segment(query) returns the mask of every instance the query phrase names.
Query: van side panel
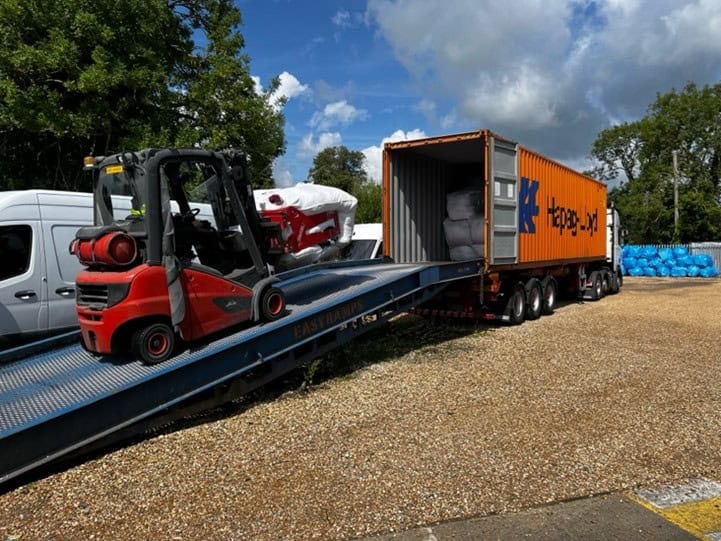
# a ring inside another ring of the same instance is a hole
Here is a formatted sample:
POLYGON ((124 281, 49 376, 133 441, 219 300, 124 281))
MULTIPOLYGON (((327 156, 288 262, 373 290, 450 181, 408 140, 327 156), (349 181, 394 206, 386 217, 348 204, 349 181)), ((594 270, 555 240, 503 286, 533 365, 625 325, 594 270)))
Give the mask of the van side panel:
POLYGON ((27 263, 26 269, 10 276, 0 282, 0 336, 13 335, 29 332, 44 331, 47 326, 47 285, 45 281, 45 257, 38 205, 28 203, 3 207, 0 219, 0 244, 4 244, 3 251, 14 251, 13 258, 21 254, 27 263), (24 232, 28 232, 29 245, 24 242, 25 236, 24 232))
POLYGON ((45 246, 46 263, 47 305, 48 318, 47 329, 51 331, 78 326, 75 310, 75 277, 83 268, 75 255, 69 253, 69 246, 79 228, 91 224, 93 219, 92 195, 83 193, 65 193, 61 194, 39 193, 38 198, 42 222, 42 229, 45 246))
POLYGON ((568 260, 604 259, 606 251, 606 185, 585 176, 528 149, 519 147, 519 171, 520 175, 519 200, 520 263, 533 263, 556 262, 568 260))

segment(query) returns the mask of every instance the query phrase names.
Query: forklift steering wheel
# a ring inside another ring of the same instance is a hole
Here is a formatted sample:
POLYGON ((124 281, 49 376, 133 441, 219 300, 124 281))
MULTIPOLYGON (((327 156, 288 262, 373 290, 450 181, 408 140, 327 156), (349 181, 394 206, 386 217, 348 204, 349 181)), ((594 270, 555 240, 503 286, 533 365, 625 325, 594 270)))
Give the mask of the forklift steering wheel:
POLYGON ((186 221, 191 222, 195 220, 196 216, 200 213, 200 209, 198 208, 192 208, 187 212, 183 214, 182 213, 182 218, 186 221))

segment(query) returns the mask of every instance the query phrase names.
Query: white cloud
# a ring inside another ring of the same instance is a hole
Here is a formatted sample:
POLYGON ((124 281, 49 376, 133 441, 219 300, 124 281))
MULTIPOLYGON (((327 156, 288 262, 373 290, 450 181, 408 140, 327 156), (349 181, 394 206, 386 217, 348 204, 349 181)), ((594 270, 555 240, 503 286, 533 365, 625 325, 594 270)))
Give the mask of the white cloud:
POLYGON ((315 112, 309 122, 309 125, 320 130, 326 130, 331 127, 339 125, 346 126, 357 120, 364 120, 367 116, 367 111, 363 109, 358 109, 345 100, 341 100, 326 105, 322 111, 315 112))
POLYGON ((420 139, 427 136, 421 129, 415 129, 405 132, 399 129, 394 132, 389 136, 383 139, 379 146, 371 146, 366 148, 361 151, 365 155, 364 168, 370 179, 377 183, 381 181, 382 175, 382 154, 383 146, 386 142, 390 142, 420 139))
POLYGON ((342 28, 347 28, 351 26, 351 14, 346 10, 339 10, 331 19, 334 24, 342 28))
MULTIPOLYGON (((303 84, 291 73, 284 71, 279 76, 279 86, 268 98, 269 103, 276 109, 279 107, 279 103, 282 98, 289 100, 296 97, 304 95, 309 92, 308 85, 303 84)), ((254 91, 259 95, 264 93, 260 77, 258 76, 250 76, 254 83, 254 91)))
POLYGON ((262 85, 261 84, 260 77, 258 76, 251 76, 252 81, 253 79, 254 85, 254 92, 259 95, 263 93, 262 85))
POLYGON ((432 0, 368 0, 367 16, 388 42, 395 57, 410 72, 424 97, 417 108, 440 125, 460 124, 486 127, 562 160, 587 154, 597 133, 614 121, 633 120, 642 116, 657 94, 681 88, 690 80, 700 85, 715 84, 721 76, 721 3, 717 0, 546 0, 516 0, 511 14, 506 4, 487 0, 458 0, 442 3, 432 0), (437 109, 442 102, 452 111, 444 116, 437 109))
POLYGON ((297 151, 297 156, 302 159, 312 158, 323 149, 334 146, 339 146, 343 140, 339 132, 324 132, 319 135, 317 141, 314 141, 314 137, 312 133, 305 135, 298 144, 297 151))
POLYGON ((273 161, 272 168, 273 177, 276 187, 285 187, 295 185, 293 176, 290 170, 290 166, 285 158, 282 156, 277 158, 273 161))

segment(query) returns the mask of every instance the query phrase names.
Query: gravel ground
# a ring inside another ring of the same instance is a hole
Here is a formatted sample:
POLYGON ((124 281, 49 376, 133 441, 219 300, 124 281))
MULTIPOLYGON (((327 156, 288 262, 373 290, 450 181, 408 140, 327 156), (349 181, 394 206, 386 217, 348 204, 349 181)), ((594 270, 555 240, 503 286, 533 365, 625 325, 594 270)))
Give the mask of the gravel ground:
POLYGON ((473 329, 451 340, 424 345, 403 355, 321 383, 307 392, 289 392, 273 400, 257 401, 228 415, 134 444, 0 495, 0 539, 347 539, 457 518, 509 512, 560 500, 699 476, 721 481, 721 377, 721 280, 628 278, 621 294, 593 303, 568 304, 552 316, 517 327, 473 329))

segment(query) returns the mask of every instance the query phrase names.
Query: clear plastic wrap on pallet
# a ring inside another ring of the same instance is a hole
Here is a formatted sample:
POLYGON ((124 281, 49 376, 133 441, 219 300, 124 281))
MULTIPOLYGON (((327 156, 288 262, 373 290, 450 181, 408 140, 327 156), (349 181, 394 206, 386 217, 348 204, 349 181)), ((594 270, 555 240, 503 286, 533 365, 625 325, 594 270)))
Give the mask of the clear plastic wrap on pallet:
POLYGON ((472 244, 484 244, 484 224, 485 220, 483 215, 478 215, 470 218, 470 222, 471 238, 472 244))
POLYGON ((340 253, 340 248, 337 243, 326 246, 314 245, 294 253, 285 253, 280 256, 278 262, 279 269, 289 269, 334 259, 338 257, 340 253))
POLYGON ((450 248, 449 251, 450 259, 454 261, 464 261, 477 259, 483 256, 483 244, 474 244, 470 245, 463 245, 450 248))
POLYGON ((358 201, 355 197, 340 189, 328 186, 306 183, 300 183, 295 186, 286 188, 255 190, 254 193, 257 209, 262 212, 264 210, 276 210, 287 207, 294 207, 306 214, 311 215, 327 212, 337 212, 340 229, 340 233, 336 243, 340 248, 349 244, 352 238, 356 210, 358 201))
POLYGON ((483 194, 481 190, 475 189, 465 189, 447 194, 447 211, 448 217, 452 220, 464 220, 483 214, 483 194))

